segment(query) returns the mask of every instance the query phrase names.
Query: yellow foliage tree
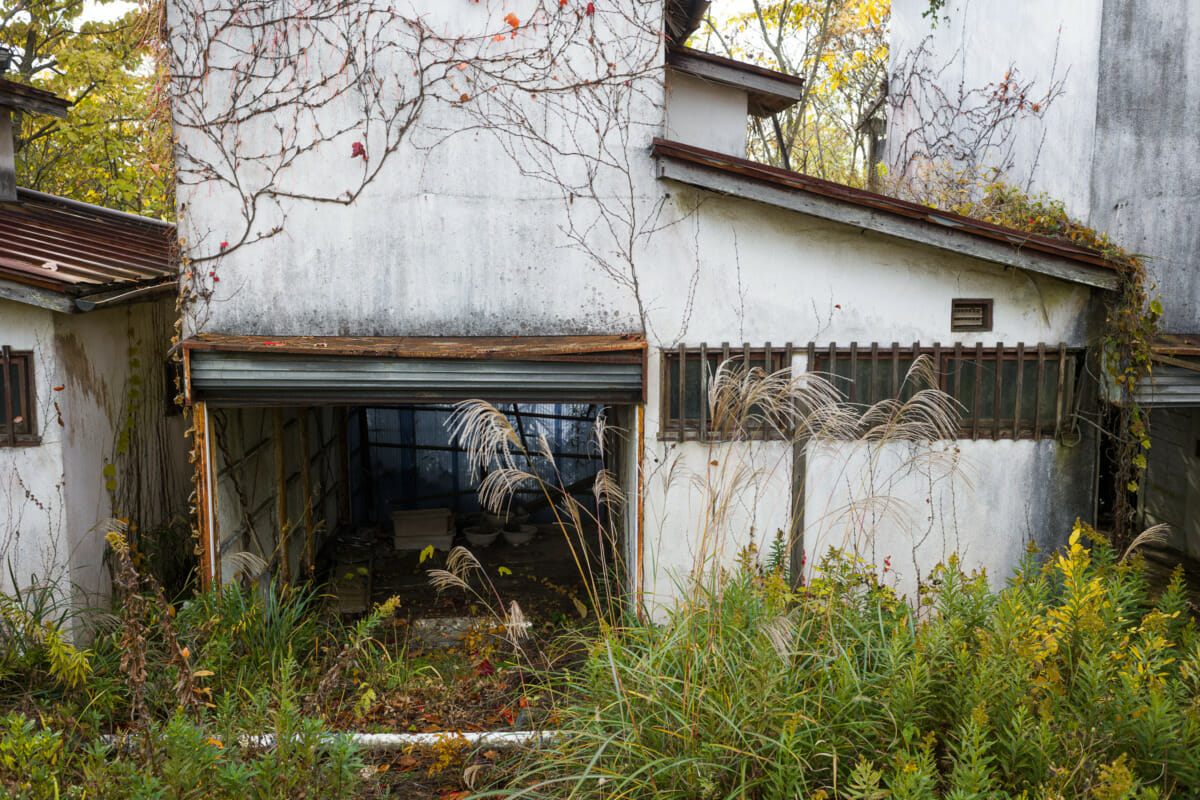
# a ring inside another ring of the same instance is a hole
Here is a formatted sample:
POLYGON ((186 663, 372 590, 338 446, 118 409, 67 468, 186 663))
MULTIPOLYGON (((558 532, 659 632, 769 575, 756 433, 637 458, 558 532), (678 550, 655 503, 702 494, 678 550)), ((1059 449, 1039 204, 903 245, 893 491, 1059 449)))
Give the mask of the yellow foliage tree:
POLYGON ((882 109, 888 58, 887 31, 891 0, 752 0, 752 9, 722 19, 709 14, 702 29, 692 39, 693 46, 801 77, 805 80, 804 96, 798 103, 769 120, 754 120, 750 127, 750 156, 763 162, 852 185, 866 185, 870 162, 872 127, 870 122, 882 109))

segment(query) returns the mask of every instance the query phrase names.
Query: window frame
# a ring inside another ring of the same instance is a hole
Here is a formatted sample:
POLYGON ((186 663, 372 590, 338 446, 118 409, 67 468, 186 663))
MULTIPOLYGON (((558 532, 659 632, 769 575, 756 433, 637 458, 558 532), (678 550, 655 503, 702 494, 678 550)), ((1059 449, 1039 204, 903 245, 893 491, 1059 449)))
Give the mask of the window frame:
POLYGON ((0 404, 0 447, 35 446, 41 442, 37 420, 37 395, 35 387, 33 350, 13 350, 8 344, 0 348, 0 386, 4 389, 3 400, 0 404), (23 418, 21 425, 25 430, 19 430, 11 421, 15 415, 23 418), (15 387, 9 384, 14 367, 19 371, 15 387), (19 401, 22 405, 16 406, 14 401, 19 401))
POLYGON ((956 439, 983 440, 1055 439, 1061 441, 1078 441, 1079 433, 1074 419, 1083 390, 1085 347, 1068 347, 1065 343, 1007 346, 1002 343, 987 347, 984 343, 922 346, 918 343, 902 347, 897 342, 883 348, 873 341, 868 348, 855 343, 842 347, 832 343, 826 347, 808 346, 807 371, 838 376, 833 380, 850 402, 865 405, 885 398, 859 398, 857 384, 829 367, 831 361, 849 361, 849 374, 856 374, 858 359, 870 358, 872 376, 876 373, 877 365, 886 361, 891 371, 891 390, 887 397, 900 395, 900 367, 924 355, 932 357, 938 377, 938 388, 956 399, 963 396, 963 369, 950 369, 954 362, 975 361, 974 387, 986 386, 985 378, 992 380, 990 409, 981 408, 981 399, 986 392, 971 388, 972 407, 964 409, 956 439), (1034 364, 1033 411, 1021 409, 1026 369, 1014 369, 1012 415, 998 414, 1003 403, 1004 363, 1034 364), (1053 393, 1054 415, 1042 419, 1043 394, 1046 390, 1053 393), (988 364, 999 364, 1001 369, 990 368, 991 378, 984 374, 988 364), (1055 365, 1049 377, 1048 365, 1055 365))
MULTIPOLYGON (((686 408, 687 382, 692 376, 691 366, 698 367, 715 358, 717 365, 738 357, 754 366, 766 369, 772 373, 791 368, 795 351, 791 343, 777 348, 766 342, 761 346, 751 346, 748 342, 736 347, 725 341, 718 347, 709 347, 706 343, 690 347, 682 343, 677 348, 660 348, 660 412, 657 439, 664 441, 716 441, 722 439, 712 427, 707 405, 708 373, 701 372, 699 413, 689 417, 686 408), (676 363, 683 363, 681 379, 675 386, 672 378, 672 365, 676 363), (672 411, 672 401, 677 401, 681 422, 672 411)), ((767 426, 744 430, 749 440, 781 440, 787 437, 785 432, 767 426)))

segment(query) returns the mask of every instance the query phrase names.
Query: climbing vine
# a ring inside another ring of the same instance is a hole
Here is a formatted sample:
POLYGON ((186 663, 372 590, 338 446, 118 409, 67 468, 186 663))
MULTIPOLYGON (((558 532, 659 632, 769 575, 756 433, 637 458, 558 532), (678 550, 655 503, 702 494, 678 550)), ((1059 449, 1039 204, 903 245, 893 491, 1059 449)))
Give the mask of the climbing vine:
POLYGON ((1112 438, 1112 452, 1115 469, 1114 504, 1114 545, 1123 549, 1132 538, 1134 507, 1129 498, 1137 492, 1147 464, 1146 456, 1150 446, 1148 420, 1136 401, 1136 388, 1151 372, 1151 343, 1158 330, 1158 323, 1163 311, 1161 300, 1150 297, 1145 268, 1140 257, 1122 250, 1104 234, 1094 231, 1068 215, 1062 203, 1042 196, 1033 197, 1008 184, 996 181, 987 186, 980 201, 963 203, 953 210, 964 215, 1012 228, 1064 240, 1097 251, 1117 269, 1120 279, 1119 287, 1106 304, 1105 324, 1100 344, 1102 379, 1105 385, 1105 398, 1115 403, 1114 421, 1105 433, 1112 438))

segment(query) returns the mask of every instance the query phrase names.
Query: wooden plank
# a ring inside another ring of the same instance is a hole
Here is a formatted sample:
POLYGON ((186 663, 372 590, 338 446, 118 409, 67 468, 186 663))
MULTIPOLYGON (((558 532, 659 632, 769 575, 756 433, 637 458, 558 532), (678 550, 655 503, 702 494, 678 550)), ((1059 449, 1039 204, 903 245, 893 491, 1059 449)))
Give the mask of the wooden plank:
POLYGON ((1015 440, 1021 437, 1021 405, 1023 386, 1023 376, 1025 360, 1025 347, 1023 342, 1018 342, 1016 353, 1016 373, 1013 428, 1011 437, 1015 440))
POLYGON ((277 530, 275 534, 275 555, 279 558, 281 566, 281 579, 284 585, 291 585, 288 511, 287 504, 287 486, 284 455, 284 433, 283 412, 282 408, 272 408, 272 416, 276 489, 277 521, 277 530))
POLYGON ((1042 435, 1042 423, 1041 412, 1046 356, 1045 343, 1038 343, 1037 348, 1037 363, 1034 407, 1035 405, 1034 420, 1034 430, 1033 435, 1035 439, 1040 439, 1042 435))
POLYGON ((826 371, 829 375, 829 379, 833 382, 840 392, 842 390, 842 386, 836 384, 837 366, 837 347, 835 342, 831 342, 828 349, 828 362, 826 371))
POLYGON ((298 420, 299 442, 301 456, 300 466, 301 474, 302 516, 305 534, 304 569, 312 579, 315 569, 315 530, 312 503, 311 457, 308 419, 309 409, 298 409, 298 420))
POLYGON ((6 427, 8 447, 16 447, 16 425, 13 420, 15 416, 14 409, 14 398, 21 387, 12 385, 12 351, 10 345, 3 345, 1 353, 3 372, 0 376, 0 387, 4 388, 4 399, 5 403, 4 414, 4 422, 6 427))
POLYGON ((80 313, 80 309, 75 305, 74 298, 64 292, 28 285, 19 281, 0 278, 0 298, 54 311, 69 314, 80 313))
POLYGON ((899 398, 900 378, 900 360, 899 346, 898 342, 892 342, 891 349, 891 397, 895 399, 899 398))
POLYGON ((857 367, 858 349, 857 340, 850 343, 849 366, 849 375, 851 380, 849 394, 849 401, 853 403, 857 402, 858 387, 857 386, 857 367))
POLYGON ((980 412, 980 404, 983 375, 983 346, 981 342, 977 342, 975 350, 975 381, 973 401, 972 424, 972 432, 971 436, 972 440, 978 440, 979 436, 980 420, 979 416, 980 412))
POLYGON ((802 83, 797 81, 794 76, 771 72, 762 68, 696 52, 690 52, 686 49, 669 48, 668 64, 671 68, 708 81, 733 87, 751 93, 769 95, 783 99, 785 107, 803 98, 804 91, 802 83))
POLYGON ((701 343, 700 348, 700 401, 697 437, 699 441, 704 442, 708 440, 708 384, 709 379, 708 370, 708 349, 706 343, 701 343))
POLYGON ((1153 361, 1181 368, 1189 371, 1200 372, 1200 363, 1171 357, 1165 355, 1152 353, 1150 357, 1153 361))
POLYGON ((1001 407, 1003 366, 1004 350, 1002 341, 996 344, 993 407, 993 419, 992 440, 999 440, 1001 432, 1001 407))
POLYGON ((1058 359, 1055 426, 1054 435, 1056 440, 1060 438, 1062 430, 1063 416, 1063 410, 1065 370, 1064 358, 1066 351, 1065 343, 1061 342, 1058 345, 1058 359))
POLYGON ((201 562, 199 570, 202 588, 207 590, 221 584, 221 567, 218 547, 219 537, 216 495, 214 433, 210 422, 208 405, 201 400, 193 406, 193 445, 196 464, 196 502, 199 527, 199 545, 201 562))
POLYGON ((677 441, 682 443, 685 439, 686 415, 686 368, 687 352, 685 344, 681 343, 678 346, 678 373, 679 377, 678 394, 678 424, 677 441))
POLYGON ((932 354, 935 387, 942 391, 946 391, 946 387, 943 380, 942 351, 940 342, 935 342, 932 349, 932 354))
POLYGON ((879 350, 878 343, 873 341, 871 344, 871 364, 869 374, 869 384, 867 388, 867 397, 859 401, 869 405, 880 399, 875 396, 874 387, 878 375, 879 363, 879 350))

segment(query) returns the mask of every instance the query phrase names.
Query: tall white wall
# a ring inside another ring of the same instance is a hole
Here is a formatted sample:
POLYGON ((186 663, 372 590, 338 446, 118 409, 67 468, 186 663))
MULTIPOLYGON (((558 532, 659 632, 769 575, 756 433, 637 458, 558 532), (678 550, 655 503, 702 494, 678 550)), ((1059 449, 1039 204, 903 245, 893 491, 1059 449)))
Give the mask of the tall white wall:
MULTIPOLYGON (((930 8, 927 0, 893 0, 889 55, 890 93, 898 97, 908 90, 897 74, 907 55, 928 38, 930 77, 953 103, 961 90, 983 89, 1000 84, 1014 66, 1022 79, 1032 79, 1043 93, 1053 80, 1063 80, 1063 93, 1040 118, 1031 115, 1017 122, 1013 131, 1009 182, 1023 187, 1032 182, 1032 187, 1064 202, 1072 215, 1088 218, 1091 196, 1090 171, 1096 139, 1096 102, 1099 77, 1101 6, 1100 0, 1068 0, 995 3, 982 0, 952 0, 945 4, 935 26, 921 14, 930 8)), ((907 110, 888 119, 888 163, 892 163, 904 134, 922 119, 933 119, 928 108, 922 116, 907 110)), ((994 152, 1008 153, 1008 142, 994 152)))

